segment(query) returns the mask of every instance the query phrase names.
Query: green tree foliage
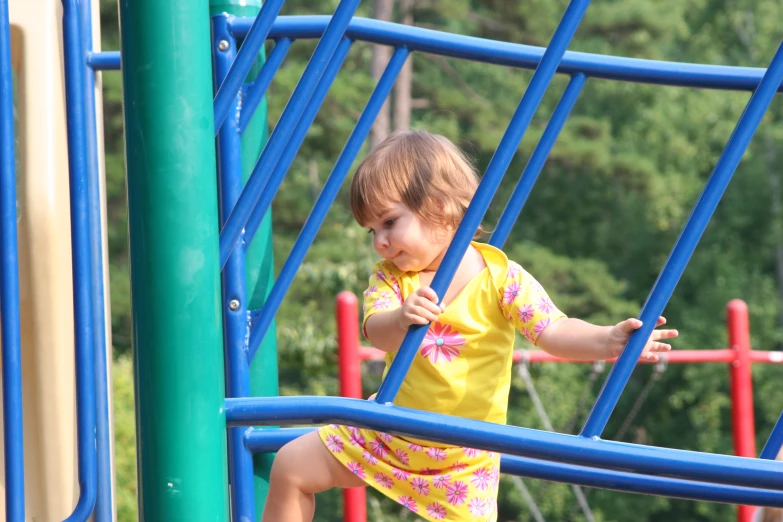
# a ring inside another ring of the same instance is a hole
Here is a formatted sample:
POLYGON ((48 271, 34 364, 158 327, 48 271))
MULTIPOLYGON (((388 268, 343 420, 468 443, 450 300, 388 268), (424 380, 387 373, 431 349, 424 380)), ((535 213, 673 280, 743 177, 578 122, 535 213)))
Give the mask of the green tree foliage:
MULTIPOLYGON (((507 243, 507 252, 536 276, 569 315, 609 324, 637 314, 749 97, 749 93, 666 87, 590 79, 507 243)), ((780 152, 783 148, 783 110, 775 100, 665 311, 670 324, 681 331, 676 349, 725 348, 724 308, 729 299, 742 298, 750 305, 753 347, 766 350, 780 348, 781 335, 783 243, 780 152)), ((764 67, 783 37, 783 5, 773 0, 611 0, 591 5, 570 49, 648 59, 764 67)), ((333 298, 344 289, 361 294, 375 256, 363 230, 353 222, 344 189, 330 211, 277 317, 281 392, 285 394, 337 394, 333 298)), ((412 126, 446 134, 473 155, 484 171, 532 75, 530 71, 421 54, 413 55, 412 126)), ((355 43, 273 204, 276 262, 280 268, 372 90, 369 44, 355 43)), ((721 364, 667 368, 622 440, 653 445, 730 454, 732 450, 727 368, 721 364)), ((414 10, 415 26, 545 47, 568 3, 564 0, 500 1, 418 0, 414 10)), ((119 74, 104 73, 104 98, 114 352, 121 355, 130 351, 128 261, 119 74)), ((733 506, 591 490, 586 492, 596 520, 734 520, 733 506)), ((592 381, 589 365, 532 365, 530 369, 556 430, 577 430, 587 413, 578 403, 591 403, 606 373, 592 381)), ((545 97, 486 218, 485 225, 491 231, 568 81, 558 76, 545 97)), ((780 411, 779 368, 755 365, 757 444, 762 445, 780 411)), ((314 42, 298 41, 269 90, 269 126, 275 125, 314 47, 314 42)), ((584 521, 569 486, 529 480, 526 484, 546 519, 584 521)), ((608 439, 617 433, 653 372, 647 364, 636 370, 605 432, 608 439)), ((543 428, 520 379, 514 379, 509 420, 515 425, 543 428)), ((503 479, 500 504, 501 520, 534 520, 513 482, 503 479)), ((133 396, 117 392, 118 452, 132 452, 129 416, 133 396)), ((370 520, 414 520, 397 505, 370 492, 370 520)), ((103 48, 118 49, 116 6, 108 0, 102 2, 103 48)), ((283 14, 330 14, 338 1, 290 0, 283 14)), ((317 520, 340 521, 339 494, 332 491, 319 500, 317 520)), ((378 388, 380 367, 365 365, 364 385, 366 395, 378 388)), ((133 495, 125 463, 118 478, 121 500, 133 495)), ((116 375, 129 380, 126 359, 121 359, 116 375)), ((373 2, 362 2, 360 16, 370 16, 373 2)))

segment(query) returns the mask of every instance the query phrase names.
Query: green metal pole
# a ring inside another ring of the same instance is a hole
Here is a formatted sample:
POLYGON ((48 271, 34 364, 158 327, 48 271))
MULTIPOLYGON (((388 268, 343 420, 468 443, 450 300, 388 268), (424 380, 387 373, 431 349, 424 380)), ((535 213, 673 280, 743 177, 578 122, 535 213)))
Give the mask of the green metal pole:
POLYGON ((131 282, 137 437, 139 520, 155 522, 227 521, 228 507, 224 372, 218 243, 218 220, 208 0, 119 0, 128 187, 131 282))
MULTIPOLYGON (((265 217, 246 253, 248 309, 253 310, 262 308, 274 282, 273 236, 271 210, 265 217)), ((276 336, 275 331, 276 326, 274 322, 270 326, 268 334, 265 338, 250 367, 250 387, 252 396, 279 396, 276 336)), ((242 165, 244 179, 246 182, 268 138, 267 101, 265 96, 242 136, 242 165)), ((268 489, 269 472, 274 458, 274 454, 255 454, 254 459, 254 484, 256 513, 262 513, 268 489)), ((262 7, 261 0, 210 0, 210 14, 224 13, 236 16, 256 16, 262 7)), ((245 81, 254 80, 264 63, 265 57, 263 49, 245 81)))

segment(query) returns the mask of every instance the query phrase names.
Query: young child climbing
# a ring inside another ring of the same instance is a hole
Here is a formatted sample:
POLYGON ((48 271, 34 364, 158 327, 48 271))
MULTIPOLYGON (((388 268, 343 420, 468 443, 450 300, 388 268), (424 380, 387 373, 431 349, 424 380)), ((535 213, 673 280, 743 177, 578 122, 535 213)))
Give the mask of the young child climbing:
MULTIPOLYGON (((376 347, 386 352, 387 371, 410 325, 432 323, 394 402, 398 406, 496 423, 506 423, 515 329, 547 353, 571 359, 594 360, 618 357, 631 333, 642 325, 635 317, 611 326, 599 326, 565 316, 550 299, 540 283, 497 248, 473 241, 462 259, 446 294, 439 296, 429 287, 478 185, 477 173, 462 152, 446 138, 419 130, 393 134, 367 156, 358 169, 349 188, 353 216, 371 235, 376 253, 383 259, 374 266, 364 296, 363 334, 376 347)), ((330 425, 291 442, 281 449, 274 462, 263 522, 311 521, 314 514, 314 494, 333 487, 371 486, 429 521, 496 521, 500 457, 495 453, 391 435, 367 429, 330 425)), ((652 361, 671 347, 659 341, 676 337, 677 330, 654 329, 641 357, 652 361)))

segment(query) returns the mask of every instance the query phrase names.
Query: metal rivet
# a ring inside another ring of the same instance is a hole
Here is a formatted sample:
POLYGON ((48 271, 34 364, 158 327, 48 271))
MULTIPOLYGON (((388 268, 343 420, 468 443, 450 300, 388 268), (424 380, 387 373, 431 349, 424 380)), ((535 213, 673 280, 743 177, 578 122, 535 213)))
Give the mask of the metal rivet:
POLYGON ((218 44, 218 49, 221 51, 225 51, 229 49, 230 45, 228 41, 226 40, 221 40, 218 44))
POLYGON ((238 310, 240 306, 240 302, 236 299, 232 299, 229 303, 229 305, 228 305, 230 310, 234 311, 238 310))

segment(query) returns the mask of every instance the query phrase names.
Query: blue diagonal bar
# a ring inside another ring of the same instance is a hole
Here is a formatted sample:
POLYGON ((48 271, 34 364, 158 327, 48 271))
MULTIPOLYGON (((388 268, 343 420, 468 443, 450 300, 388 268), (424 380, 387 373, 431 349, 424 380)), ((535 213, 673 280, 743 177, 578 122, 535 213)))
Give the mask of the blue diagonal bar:
POLYGON ((275 45, 264 64, 255 81, 251 84, 243 101, 242 109, 240 115, 239 132, 243 133, 245 129, 252 119, 258 106, 262 100, 274 76, 282 63, 292 44, 292 40, 288 38, 282 38, 276 41, 275 45))
POLYGON ((94 333, 91 275, 89 171, 88 147, 87 143, 85 58, 81 29, 78 0, 63 0, 63 31, 69 167, 71 230, 73 265, 74 317, 76 362, 77 431, 78 439, 78 475, 80 494, 76 507, 66 522, 81 522, 87 520, 94 508, 97 492, 96 413, 94 357, 93 349, 95 340, 94 333))
MULTIPOLYGON (((219 130, 243 82, 256 59, 285 0, 265 0, 260 11, 256 17, 228 73, 218 89, 214 102, 214 111, 215 133, 219 130)), ((218 46, 219 40, 215 40, 213 44, 218 46)), ((228 15, 216 15, 224 18, 228 15)))
MULTIPOLYGON (((492 159, 457 232, 447 251, 431 285, 437 296, 443 296, 488 207, 517 148, 577 28, 589 4, 589 0, 572 0, 567 9, 535 73, 492 159)), ((425 325, 413 325, 409 330, 374 400, 382 404, 393 402, 429 326, 425 325)))
POLYGON ((0 319, 2 323, 2 367, 5 479, 6 520, 10 522, 25 522, 24 463, 20 319, 19 298, 16 179, 15 168, 14 109, 11 61, 9 12, 7 0, 0 0, 0 221, 0 267, 2 271, 0 282, 0 319))
POLYGON ((774 460, 783 445, 783 413, 781 413, 760 455, 760 458, 774 460))
POLYGON ((221 270, 239 238, 268 179, 314 91, 324 71, 340 41, 358 5, 359 0, 342 0, 331 19, 288 103, 282 114, 249 178, 243 191, 220 234, 220 256, 221 270))
POLYGON ((529 160, 506 206, 488 243, 502 249, 513 226, 518 218, 522 208, 526 202, 551 151, 568 117, 580 94, 585 82, 585 76, 580 73, 573 76, 552 115, 541 138, 529 160))
MULTIPOLYGON (((291 283, 319 229, 351 166, 399 74, 409 54, 407 48, 397 48, 393 54, 385 70, 350 136, 296 241, 260 313, 255 314, 250 336, 248 357, 251 361, 260 345, 291 283)), ((260 203, 248 223, 247 232, 248 244, 257 229, 267 209, 260 209, 260 203)), ((285 163, 282 157, 278 169, 285 163)), ((283 169, 287 170, 290 160, 283 169)), ((304 126, 303 133, 310 126, 304 126)))
POLYGON ((685 226, 649 295, 639 317, 644 325, 632 334, 621 355, 613 366, 585 423, 580 435, 586 437, 596 437, 600 436, 630 376, 659 317, 662 313, 703 233, 764 114, 783 78, 783 45, 777 51, 758 87, 751 97, 693 210, 685 226))

